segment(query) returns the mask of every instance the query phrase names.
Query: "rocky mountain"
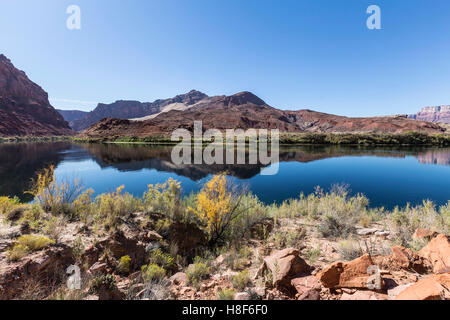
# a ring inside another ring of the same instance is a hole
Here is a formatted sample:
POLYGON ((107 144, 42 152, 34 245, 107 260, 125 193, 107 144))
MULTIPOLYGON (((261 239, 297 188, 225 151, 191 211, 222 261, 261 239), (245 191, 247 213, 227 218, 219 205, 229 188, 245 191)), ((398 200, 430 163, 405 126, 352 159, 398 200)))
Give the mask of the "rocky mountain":
POLYGON ((410 115, 409 114, 408 118, 425 121, 441 123, 450 124, 450 106, 446 106, 424 107, 421 111, 416 114, 410 115))
POLYGON ((101 103, 91 112, 90 112, 82 118, 71 122, 71 127, 78 132, 88 128, 103 118, 111 118, 128 119, 145 117, 160 113, 165 107, 176 104, 181 104, 185 106, 190 106, 207 97, 208 96, 198 91, 193 90, 189 92, 169 99, 160 99, 153 102, 125 101, 123 100, 117 101, 111 104, 105 104, 101 103))
POLYGON ((56 109, 58 113, 60 113, 67 122, 69 122, 69 124, 75 120, 77 120, 81 119, 86 116, 89 112, 77 110, 64 110, 56 109))
POLYGON ((230 96, 207 97, 184 110, 170 110, 151 119, 137 120, 109 119, 103 119, 81 134, 88 137, 134 136, 149 136, 154 135, 169 136, 176 128, 183 128, 193 131, 193 122, 201 120, 203 124, 203 129, 215 128, 221 130, 233 128, 278 129, 283 132, 342 132, 365 133, 369 132, 388 133, 399 133, 409 131, 417 131, 429 133, 441 133, 447 130, 437 124, 409 119, 404 116, 386 117, 352 118, 322 113, 309 110, 285 111, 271 107, 258 97, 250 92, 243 92, 230 96))
POLYGON ((69 135, 73 133, 65 119, 49 104, 48 95, 41 87, 30 80, 24 72, 17 69, 5 55, 0 54, 0 136, 46 136, 69 135))

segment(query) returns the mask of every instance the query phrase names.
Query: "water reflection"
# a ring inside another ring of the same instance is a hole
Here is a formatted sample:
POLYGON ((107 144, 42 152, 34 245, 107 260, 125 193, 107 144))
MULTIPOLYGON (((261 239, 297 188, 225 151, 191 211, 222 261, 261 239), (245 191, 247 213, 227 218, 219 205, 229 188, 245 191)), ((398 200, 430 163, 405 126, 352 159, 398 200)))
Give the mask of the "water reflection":
MULTIPOLYGON (((254 190, 271 201, 298 195, 299 191, 309 191, 315 184, 332 182, 325 179, 322 175, 333 176, 337 170, 343 170, 339 176, 334 176, 328 179, 343 179, 351 181, 360 189, 367 189, 367 193, 374 192, 372 196, 377 197, 378 193, 388 192, 383 185, 388 180, 398 179, 406 181, 401 187, 405 189, 404 199, 414 198, 421 199, 437 192, 431 185, 435 185, 441 192, 440 196, 441 202, 450 198, 445 192, 449 182, 440 180, 430 176, 429 172, 421 170, 418 163, 446 166, 450 166, 450 148, 376 148, 325 146, 297 146, 280 148, 280 161, 283 165, 283 173, 273 177, 260 178, 261 165, 176 165, 171 160, 171 147, 152 147, 143 145, 95 144, 75 144, 59 142, 50 143, 0 144, 0 195, 17 196, 26 201, 31 201, 31 196, 25 193, 37 172, 50 165, 63 167, 70 163, 73 170, 81 172, 92 163, 98 165, 97 169, 90 169, 88 177, 96 176, 104 180, 109 179, 103 184, 118 184, 135 173, 151 170, 183 177, 190 181, 199 181, 212 174, 225 172, 230 176, 253 183, 254 190), (414 163, 406 161, 399 168, 397 163, 376 164, 367 159, 409 159, 415 159, 414 163), (319 168, 307 167, 301 164, 319 163, 322 159, 336 159, 319 168), (354 176, 368 174, 379 169, 379 173, 364 178, 354 176), (407 182, 410 176, 415 176, 417 180, 407 182), (360 171, 356 172, 353 167, 360 165, 360 171), (346 167, 340 167, 344 162, 346 167), (297 179, 304 179, 300 183, 297 179), (415 188, 411 187, 413 182, 415 188)), ((142 175, 127 181, 130 185, 141 183, 142 175)), ((443 180, 450 171, 445 167, 443 180)), ((384 204, 381 195, 379 203, 384 204)), ((396 195, 391 195, 391 203, 396 195)), ((104 192, 101 185, 99 192, 104 192)))
MULTIPOLYGON (((111 167, 121 171, 135 171, 145 169, 155 169, 159 171, 171 172, 195 180, 200 180, 211 174, 225 172, 229 175, 242 179, 249 179, 259 174, 264 165, 259 164, 253 165, 204 165, 187 164, 177 165, 171 161, 171 147, 150 147, 143 145, 92 144, 78 145, 88 152, 102 168, 111 167)), ((429 164, 450 165, 450 148, 443 149, 405 148, 395 148, 391 147, 375 148, 332 146, 293 146, 280 148, 280 162, 298 162, 305 163, 330 158, 353 156, 365 156, 399 158, 404 158, 408 156, 415 156, 419 162, 429 164)), ((248 163, 248 153, 246 157, 248 163)))
POLYGON ((51 165, 57 166, 65 157, 64 151, 71 149, 71 143, 59 142, 57 143, 31 143, 9 144, 0 144, 0 195, 13 197, 16 196, 25 201, 32 201, 32 196, 24 192, 29 189, 31 180, 34 178, 37 172, 51 165))

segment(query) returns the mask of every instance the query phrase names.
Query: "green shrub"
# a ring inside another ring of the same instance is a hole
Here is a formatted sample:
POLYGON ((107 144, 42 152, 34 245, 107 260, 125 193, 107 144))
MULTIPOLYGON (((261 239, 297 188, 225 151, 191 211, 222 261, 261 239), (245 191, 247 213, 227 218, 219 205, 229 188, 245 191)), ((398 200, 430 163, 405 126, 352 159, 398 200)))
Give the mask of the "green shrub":
POLYGON ((217 292, 216 300, 234 300, 236 293, 237 292, 232 289, 222 289, 217 292))
POLYGON ((16 261, 22 258, 28 254, 32 252, 41 250, 50 245, 56 243, 50 239, 43 236, 30 234, 31 235, 24 235, 18 238, 18 239, 12 248, 9 250, 8 257, 9 260, 16 261))
POLYGON ((289 247, 300 248, 306 235, 306 231, 302 228, 298 228, 297 230, 282 230, 280 229, 273 232, 269 239, 269 241, 273 242, 277 248, 282 249, 289 247))
POLYGON ((172 221, 179 221, 184 219, 185 214, 186 210, 181 205, 181 183, 171 178, 170 178, 164 184, 148 185, 148 189, 144 195, 144 204, 147 212, 153 212, 160 213, 164 215, 172 221))
POLYGON ((236 216, 236 218, 231 221, 230 231, 228 235, 228 242, 239 242, 243 239, 241 238, 254 236, 260 239, 265 239, 267 236, 267 230, 264 229, 264 221, 269 218, 269 208, 254 195, 250 193, 241 195, 238 205, 237 211, 241 212, 241 214, 236 216))
POLYGON ((226 262, 229 267, 233 270, 242 270, 248 266, 250 262, 253 255, 253 253, 251 249, 247 246, 244 246, 238 250, 234 249, 234 248, 230 250, 228 254, 226 254, 226 262))
POLYGON ((36 202, 45 212, 49 212, 53 214, 63 214, 73 218, 74 213, 72 205, 73 201, 82 193, 83 187, 77 179, 71 182, 65 182, 57 183, 54 175, 54 167, 53 165, 37 173, 37 177, 33 181, 31 189, 27 192, 35 197, 36 202))
POLYGON ((251 284, 251 282, 248 270, 246 270, 239 272, 237 275, 233 276, 232 281, 233 287, 239 291, 242 291, 251 284))
POLYGON ((438 211, 433 203, 433 202, 426 200, 420 205, 412 207, 408 204, 405 208, 401 209, 396 207, 390 215, 387 215, 389 226, 396 236, 395 242, 400 245, 412 248, 418 246, 414 243, 413 234, 418 227, 445 234, 450 234, 450 215, 449 213, 450 203, 445 206, 441 206, 438 211))
POLYGON ((112 231, 116 230, 119 226, 121 221, 127 219, 131 214, 140 210, 143 208, 142 201, 128 193, 123 193, 124 186, 119 186, 115 192, 102 194, 95 199, 95 211, 97 214, 97 222, 102 223, 107 230, 112 231))
POLYGON ((113 275, 108 274, 106 275, 102 275, 98 276, 93 280, 91 284, 90 291, 92 293, 97 293, 102 290, 107 290, 111 291, 117 288, 117 286, 115 278, 113 275))
POLYGON ((200 261, 202 260, 197 257, 196 258, 193 264, 189 265, 186 271, 186 275, 190 283, 194 285, 198 285, 200 281, 204 279, 209 276, 210 272, 210 268, 208 267, 206 263, 200 261))
POLYGON ((72 247, 72 251, 76 261, 81 262, 83 255, 85 251, 85 247, 83 242, 81 236, 79 236, 74 243, 72 247))
POLYGON ((131 262, 131 257, 128 255, 121 257, 117 266, 117 270, 118 272, 123 274, 127 274, 130 272, 131 262))
POLYGON ((154 281, 158 281, 162 280, 165 276, 167 271, 163 268, 155 264, 148 264, 150 265, 145 265, 141 267, 141 271, 144 281, 148 281, 149 282, 154 281))
POLYGON ((177 263, 176 265, 175 260, 170 254, 164 253, 163 253, 161 249, 155 249, 151 254, 149 259, 149 263, 158 265, 169 271, 174 272, 177 270, 177 263))
POLYGON ((52 239, 56 241, 58 241, 58 240, 62 234, 62 231, 66 223, 66 221, 63 216, 51 216, 49 220, 44 220, 43 223, 42 229, 46 235, 47 235, 52 239))
POLYGON ((326 238, 330 237, 333 238, 344 238, 356 232, 355 223, 351 220, 347 220, 341 217, 337 213, 333 213, 323 216, 319 225, 319 232, 326 238))
POLYGON ((25 211, 22 217, 19 221, 22 224, 27 224, 33 230, 34 230, 38 231, 40 227, 44 213, 42 209, 37 203, 33 203, 28 210, 25 211))
POLYGON ((11 198, 2 196, 1 198, 0 196, 0 215, 4 215, 7 220, 11 216, 11 212, 15 209, 20 205, 20 201, 17 197, 11 198))

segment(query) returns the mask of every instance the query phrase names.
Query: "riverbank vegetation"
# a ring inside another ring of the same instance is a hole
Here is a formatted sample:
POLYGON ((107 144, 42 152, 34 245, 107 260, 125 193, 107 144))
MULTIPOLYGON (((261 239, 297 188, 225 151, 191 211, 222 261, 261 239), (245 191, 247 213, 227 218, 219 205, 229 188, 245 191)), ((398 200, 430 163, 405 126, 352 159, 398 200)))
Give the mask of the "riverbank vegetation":
MULTIPOLYGON (((408 132, 399 134, 377 133, 287 133, 281 132, 279 141, 281 145, 345 145, 380 146, 450 146, 450 134, 430 134, 415 132, 408 132)), ((172 141, 170 137, 166 136, 128 137, 124 136, 108 137, 101 138, 95 137, 87 137, 80 134, 75 136, 41 137, 0 137, 0 143, 23 142, 45 142, 68 141, 84 143, 115 143, 167 145, 175 145, 179 141, 172 141)), ((210 143, 212 141, 202 140, 204 144, 210 143)), ((192 138, 192 142, 196 141, 192 138)))
MULTIPOLYGON (((437 208, 430 200, 424 200, 422 205, 414 206, 396 207, 391 211, 380 208, 370 208, 368 199, 363 194, 349 195, 346 186, 335 185, 327 192, 317 186, 315 193, 308 195, 301 193, 297 199, 291 199, 278 204, 265 205, 253 194, 232 187, 224 174, 213 176, 198 193, 183 197, 180 183, 170 178, 165 184, 150 185, 141 198, 124 191, 124 186, 118 187, 115 191, 94 196, 94 189, 84 189, 76 180, 70 183, 56 183, 54 177, 54 167, 49 167, 38 174, 30 191, 34 196, 35 201, 24 205, 16 198, 0 197, 0 213, 3 220, 18 224, 26 224, 34 232, 57 238, 50 232, 55 226, 55 219, 69 222, 79 221, 85 227, 104 233, 115 232, 121 228, 121 223, 137 212, 144 212, 148 219, 157 212, 159 219, 155 222, 159 230, 169 229, 171 224, 178 222, 195 225, 208 237, 207 248, 212 250, 224 245, 236 244, 252 232, 265 231, 252 229, 268 219, 274 220, 300 218, 307 222, 317 224, 317 230, 323 237, 345 239, 353 234, 357 226, 366 227, 374 223, 382 224, 387 229, 393 230, 398 236, 394 241, 400 245, 412 246, 412 235, 417 228, 427 228, 443 233, 450 233, 450 203, 437 208)), ((281 242, 284 247, 293 241, 290 234, 285 234, 282 240, 273 240, 281 242)), ((263 236, 277 237, 267 233, 263 236)))
POLYGON ((75 140, 73 136, 47 136, 43 137, 39 136, 17 136, 15 137, 0 137, 0 143, 13 143, 34 142, 52 142, 67 141, 71 141, 75 140))
MULTIPOLYGON (((450 146, 450 135, 446 134, 428 134, 416 132, 408 132, 399 134, 375 133, 280 133, 280 145, 353 145, 376 146, 403 145, 408 146, 412 145, 433 146, 450 146)), ((177 141, 173 141, 168 137, 160 136, 138 137, 119 137, 97 138, 90 138, 79 136, 74 138, 74 141, 93 143, 131 143, 158 144, 169 145, 178 143, 177 141)), ((203 141, 203 143, 208 143, 211 141, 203 141)))
MULTIPOLYGON (((36 200, 28 205, 7 197, 0 197, 0 214, 3 221, 3 229, 12 228, 20 230, 16 239, 11 239, 6 255, 9 262, 18 261, 28 255, 52 246, 65 245, 71 248, 72 254, 87 271, 91 269, 92 248, 103 248, 96 255, 101 263, 109 265, 101 275, 116 273, 121 276, 132 274, 148 286, 162 288, 162 283, 178 271, 185 270, 187 282, 199 289, 202 281, 217 271, 217 260, 222 256, 223 263, 236 272, 231 281, 235 289, 241 290, 251 283, 248 273, 242 272, 252 265, 261 263, 261 258, 250 244, 257 240, 264 253, 265 248, 303 248, 305 260, 314 265, 321 256, 323 248, 315 244, 305 246, 307 238, 327 239, 340 247, 341 257, 348 259, 360 256, 363 251, 360 244, 354 240, 360 228, 377 226, 389 234, 388 245, 399 245, 417 250, 426 245, 413 237, 414 232, 418 227, 446 234, 450 234, 450 203, 437 208, 431 201, 424 201, 422 205, 399 208, 389 211, 382 208, 370 208, 368 199, 363 194, 350 195, 344 186, 336 186, 327 192, 318 187, 315 193, 308 195, 300 194, 298 198, 285 201, 280 204, 266 205, 251 193, 232 187, 224 174, 213 176, 198 193, 183 197, 180 182, 170 179, 164 184, 150 185, 141 198, 126 192, 123 186, 111 192, 94 196, 94 190, 84 189, 77 183, 56 183, 52 167, 39 173, 30 191, 36 200), (124 235, 134 229, 134 236, 127 238, 123 249, 117 250, 117 243, 110 248, 101 244, 124 235), (143 250, 131 241, 150 241, 143 250)), ((366 249, 374 253, 384 249, 366 242, 366 249)), ((101 279, 94 275, 90 284, 95 292, 101 279)))

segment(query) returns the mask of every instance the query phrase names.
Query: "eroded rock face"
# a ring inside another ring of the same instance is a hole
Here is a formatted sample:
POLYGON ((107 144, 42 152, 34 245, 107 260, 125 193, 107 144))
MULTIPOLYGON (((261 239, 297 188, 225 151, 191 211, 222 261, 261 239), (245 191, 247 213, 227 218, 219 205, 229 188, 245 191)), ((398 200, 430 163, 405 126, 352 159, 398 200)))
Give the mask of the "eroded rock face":
POLYGON ((442 274, 432 275, 427 277, 408 287, 398 294, 395 299, 398 300, 450 300, 450 273, 446 273, 442 274))
POLYGON ((177 222, 172 224, 170 228, 170 233, 169 237, 173 242, 177 244, 179 251, 183 254, 189 257, 194 257, 197 249, 199 249, 206 244, 206 237, 203 231, 199 229, 197 225, 191 224, 186 224, 177 222))
POLYGON ((146 248, 146 243, 140 241, 142 238, 135 234, 129 234, 121 232, 117 232, 98 242, 94 245, 86 249, 84 256, 88 264, 92 264, 99 260, 101 254, 107 249, 109 250, 115 259, 119 259, 123 256, 129 255, 131 259, 131 269, 135 269, 138 268, 145 263, 147 255, 146 248))
POLYGON ((424 107, 421 111, 416 114, 410 115, 409 118, 426 121, 433 122, 438 122, 450 124, 450 106, 436 106, 434 107, 424 107))
POLYGON ((50 136, 71 135, 73 133, 68 124, 63 118, 50 104, 48 98, 48 94, 39 86, 31 81, 23 71, 16 69, 9 59, 0 54, 0 136, 50 136))
MULTIPOLYGON (((73 251, 70 247, 63 245, 54 245, 47 249, 34 253, 14 263, 9 263, 4 260, 0 263, 0 300, 7 300, 19 298, 27 287, 31 284, 41 282, 47 284, 51 283, 55 285, 61 282, 64 278, 65 272, 67 268, 74 263, 73 251)), ((52 286, 42 286, 46 288, 50 291, 52 286)))
POLYGON ((374 262, 370 256, 367 254, 349 262, 335 262, 317 274, 317 277, 324 287, 329 288, 358 288, 367 289, 370 276, 368 272, 368 268, 374 265, 374 262))
POLYGON ((450 239, 446 235, 440 234, 432 239, 423 249, 419 251, 419 255, 427 259, 433 266, 433 273, 441 273, 450 272, 450 239))

